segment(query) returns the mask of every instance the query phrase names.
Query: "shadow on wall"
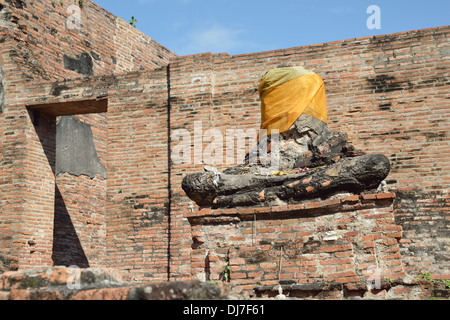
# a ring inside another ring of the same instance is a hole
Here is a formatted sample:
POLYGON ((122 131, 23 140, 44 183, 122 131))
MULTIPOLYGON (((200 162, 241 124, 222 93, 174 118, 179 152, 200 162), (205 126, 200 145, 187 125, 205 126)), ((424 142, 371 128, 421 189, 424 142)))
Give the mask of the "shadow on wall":
MULTIPOLYGON (((52 261, 55 266, 77 266, 81 268, 86 268, 90 267, 88 260, 82 246, 67 208, 58 186, 55 184, 54 209, 53 248, 52 246, 52 261)), ((28 111, 32 121, 46 157, 55 177, 56 177, 57 140, 56 117, 33 111, 28 111)))
POLYGON ((52 260, 55 266, 64 266, 68 267, 73 266, 77 266, 81 268, 89 268, 90 266, 87 258, 80 241, 66 206, 63 198, 57 185, 55 185, 54 225, 53 238, 52 260))

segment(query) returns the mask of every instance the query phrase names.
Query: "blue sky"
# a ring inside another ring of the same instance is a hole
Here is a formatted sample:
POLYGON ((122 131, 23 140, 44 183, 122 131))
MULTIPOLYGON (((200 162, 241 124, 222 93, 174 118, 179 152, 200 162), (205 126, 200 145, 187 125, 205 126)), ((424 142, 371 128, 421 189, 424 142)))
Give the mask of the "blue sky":
POLYGON ((133 16, 138 20, 136 28, 179 55, 185 55, 205 52, 239 54, 287 48, 347 39, 442 26, 450 24, 450 0, 311 0, 307 1, 299 0, 208 0, 94 0, 94 2, 127 21, 133 16), (381 29, 369 29, 366 22, 372 14, 367 12, 368 7, 375 4, 380 8, 381 18, 381 29))

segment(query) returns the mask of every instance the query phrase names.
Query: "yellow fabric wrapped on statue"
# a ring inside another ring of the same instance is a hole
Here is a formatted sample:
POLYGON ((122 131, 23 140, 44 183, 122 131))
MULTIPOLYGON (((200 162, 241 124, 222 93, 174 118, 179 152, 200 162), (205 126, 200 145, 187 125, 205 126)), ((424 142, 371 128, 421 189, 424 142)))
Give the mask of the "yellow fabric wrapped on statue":
POLYGON ((261 129, 268 129, 267 134, 270 135, 272 129, 278 129, 280 133, 288 131, 302 113, 315 117, 328 125, 325 89, 323 80, 319 75, 302 67, 289 67, 287 68, 278 68, 268 72, 262 79, 259 86, 259 92, 261 100, 261 112, 262 118, 261 125, 261 129))

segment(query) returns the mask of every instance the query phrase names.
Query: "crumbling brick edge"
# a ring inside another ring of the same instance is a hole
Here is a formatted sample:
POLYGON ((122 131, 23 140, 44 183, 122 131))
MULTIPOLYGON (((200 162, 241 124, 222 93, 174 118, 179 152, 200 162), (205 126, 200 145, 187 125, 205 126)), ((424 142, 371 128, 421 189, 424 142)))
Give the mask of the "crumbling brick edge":
POLYGON ((450 299, 450 290, 432 284, 428 282, 417 278, 409 277, 391 282, 383 281, 381 287, 376 290, 369 290, 364 285, 356 286, 352 284, 329 283, 297 284, 284 283, 276 286, 254 286, 255 296, 250 296, 229 284, 223 282, 207 283, 196 280, 140 284, 128 284, 122 282, 120 272, 115 269, 94 268, 84 269, 72 269, 64 267, 51 267, 53 268, 34 269, 6 272, 0 275, 0 301, 13 300, 152 300, 238 300, 280 299, 280 285, 285 299, 319 300, 374 299, 401 299, 405 300, 434 299, 450 299))
POLYGON ((233 298, 238 299, 246 299, 246 297, 233 291, 232 287, 223 284, 203 283, 197 280, 170 282, 134 284, 124 283, 119 270, 115 269, 96 268, 80 269, 72 267, 50 267, 48 268, 32 269, 6 272, 0 275, 0 300, 221 300, 233 298))

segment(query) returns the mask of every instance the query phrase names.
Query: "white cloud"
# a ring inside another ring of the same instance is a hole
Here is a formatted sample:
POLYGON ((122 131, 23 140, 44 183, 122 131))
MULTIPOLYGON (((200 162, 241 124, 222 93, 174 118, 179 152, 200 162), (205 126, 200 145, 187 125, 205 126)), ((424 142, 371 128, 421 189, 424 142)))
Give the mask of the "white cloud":
POLYGON ((185 44, 179 51, 180 55, 206 52, 219 53, 227 52, 228 53, 236 51, 241 51, 256 46, 253 42, 246 41, 244 38, 246 31, 239 28, 235 28, 225 27, 218 24, 213 24, 206 27, 197 29, 187 34, 185 38, 185 44))

